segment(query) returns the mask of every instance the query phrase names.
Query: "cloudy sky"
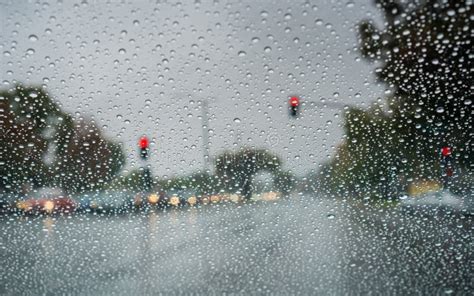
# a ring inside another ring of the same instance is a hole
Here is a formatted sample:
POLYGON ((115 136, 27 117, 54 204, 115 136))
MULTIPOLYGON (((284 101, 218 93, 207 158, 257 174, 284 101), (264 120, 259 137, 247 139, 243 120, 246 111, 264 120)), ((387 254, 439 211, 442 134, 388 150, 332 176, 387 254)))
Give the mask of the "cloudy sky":
POLYGON ((0 32, 0 79, 3 88, 7 88, 17 81, 29 84, 43 85, 64 109, 78 117, 93 119, 109 137, 121 142, 127 154, 127 169, 142 165, 137 156, 137 140, 142 134, 152 138, 152 152, 149 161, 156 175, 165 176, 189 173, 204 168, 201 101, 208 101, 210 155, 244 146, 252 146, 271 149, 282 158, 287 168, 300 175, 315 169, 333 154, 342 137, 341 122, 343 111, 320 107, 309 102, 336 102, 364 107, 384 94, 384 86, 375 82, 373 71, 376 66, 361 59, 357 51, 357 23, 366 17, 380 22, 380 15, 369 0, 325 1, 145 1, 96 0, 88 1, 16 1, 0 0, 1 27, 0 32), (295 120, 288 116, 287 103, 290 95, 298 95, 304 103, 301 116, 295 120))

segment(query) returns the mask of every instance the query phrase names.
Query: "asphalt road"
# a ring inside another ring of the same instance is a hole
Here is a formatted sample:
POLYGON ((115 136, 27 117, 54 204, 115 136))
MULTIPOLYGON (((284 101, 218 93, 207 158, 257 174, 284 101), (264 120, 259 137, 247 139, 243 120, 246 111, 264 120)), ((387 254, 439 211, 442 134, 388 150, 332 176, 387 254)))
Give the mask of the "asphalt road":
POLYGON ((98 295, 201 294, 265 294, 338 295, 379 294, 465 295, 473 293, 472 247, 472 217, 461 215, 430 217, 402 214, 395 208, 369 210, 365 207, 355 207, 345 202, 311 197, 295 197, 285 200, 247 205, 218 205, 196 208, 110 216, 79 215, 62 217, 0 217, 0 295, 75 294, 98 295))

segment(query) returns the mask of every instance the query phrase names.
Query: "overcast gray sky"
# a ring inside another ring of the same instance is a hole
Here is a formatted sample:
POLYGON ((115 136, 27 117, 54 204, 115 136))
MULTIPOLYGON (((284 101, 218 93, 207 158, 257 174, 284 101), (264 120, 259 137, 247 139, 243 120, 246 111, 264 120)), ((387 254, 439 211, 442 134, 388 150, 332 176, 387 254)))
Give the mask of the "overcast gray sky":
POLYGON ((360 59, 357 51, 356 24, 366 18, 381 20, 371 1, 267 1, 113 1, 0 1, 1 20, 0 37, 0 79, 4 88, 16 81, 31 84, 44 84, 51 95, 70 113, 94 119, 108 136, 121 142, 127 154, 127 169, 138 167, 137 140, 142 135, 148 135, 153 141, 150 161, 156 175, 165 176, 189 173, 203 168, 201 113, 199 100, 209 100, 210 155, 214 156, 223 150, 246 146, 267 148, 277 153, 285 163, 285 167, 300 175, 314 169, 332 155, 342 136, 341 119, 344 112, 305 105, 301 117, 295 120, 288 117, 287 102, 290 95, 298 94, 303 102, 316 101, 340 102, 362 107, 384 95, 384 87, 375 82, 373 71, 376 67, 360 59))

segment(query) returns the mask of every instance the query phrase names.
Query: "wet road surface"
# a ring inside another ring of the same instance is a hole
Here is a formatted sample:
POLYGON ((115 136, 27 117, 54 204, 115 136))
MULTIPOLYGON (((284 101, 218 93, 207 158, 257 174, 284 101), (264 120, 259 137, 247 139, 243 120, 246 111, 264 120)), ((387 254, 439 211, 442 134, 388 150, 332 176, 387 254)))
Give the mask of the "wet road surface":
POLYGON ((75 294, 90 295, 197 294, 266 294, 339 295, 378 294, 466 295, 473 292, 472 259, 472 217, 460 215, 440 217, 427 217, 401 213, 395 208, 368 210, 344 202, 306 196, 279 201, 245 205, 223 204, 198 208, 126 214, 118 216, 78 215, 58 217, 0 217, 0 262, 0 295, 75 294))

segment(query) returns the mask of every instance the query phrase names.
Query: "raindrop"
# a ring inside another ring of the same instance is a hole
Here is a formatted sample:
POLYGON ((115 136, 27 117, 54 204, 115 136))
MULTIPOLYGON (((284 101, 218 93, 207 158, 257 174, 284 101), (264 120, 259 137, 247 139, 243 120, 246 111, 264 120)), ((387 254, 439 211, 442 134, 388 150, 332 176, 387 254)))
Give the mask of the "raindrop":
POLYGON ((464 102, 465 105, 471 105, 472 104, 472 100, 470 99, 466 99, 464 102))
POLYGON ((246 56, 246 52, 244 51, 239 51, 238 54, 238 56, 242 57, 246 56))
POLYGON ((273 49, 269 46, 266 46, 264 49, 264 50, 266 53, 270 53, 272 50, 273 49))
POLYGON ((443 113, 444 112, 444 108, 442 107, 437 107, 436 110, 437 113, 443 113))
POLYGON ((254 37, 251 39, 252 43, 257 43, 261 40, 257 37, 254 37))
POLYGON ((121 54, 125 54, 126 52, 127 51, 123 48, 121 48, 121 50, 120 48, 118 52, 121 54))
POLYGON ((328 214, 327 217, 327 219, 331 220, 335 218, 335 215, 333 214, 328 214))
POLYGON ((29 40, 34 42, 38 40, 38 37, 36 35, 33 34, 29 35, 28 40, 29 38, 29 40))
POLYGON ((236 123, 240 123, 241 121, 241 119, 239 118, 234 118, 233 122, 234 121, 236 123))
POLYGON ((400 200, 404 200, 408 198, 408 196, 407 195, 403 195, 399 197, 400 200))

